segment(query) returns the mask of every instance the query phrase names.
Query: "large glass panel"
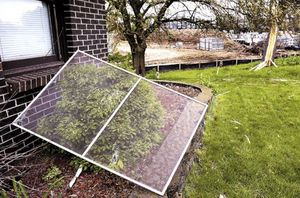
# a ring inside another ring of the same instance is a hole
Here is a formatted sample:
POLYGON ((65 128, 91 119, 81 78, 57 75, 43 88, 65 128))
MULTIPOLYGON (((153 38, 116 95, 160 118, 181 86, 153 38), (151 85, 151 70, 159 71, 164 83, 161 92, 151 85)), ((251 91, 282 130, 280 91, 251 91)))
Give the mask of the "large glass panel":
POLYGON ((34 133, 39 135, 81 155, 95 137, 104 124, 115 110, 128 93, 139 78, 135 76, 113 67, 78 51, 76 54, 64 68, 60 74, 56 77, 21 116, 17 121, 17 124, 34 133))
POLYGON ((113 170, 151 189, 162 192, 168 183, 168 181, 176 167, 193 135, 205 110, 206 106, 196 101, 178 94, 163 87, 144 80, 142 80, 137 86, 125 102, 88 152, 86 157, 105 167, 113 170))
MULTIPOLYGON (((125 178, 157 193, 162 194, 165 190, 197 128, 206 110, 206 105, 162 86, 128 73, 81 52, 77 52, 62 70, 46 87, 18 118, 14 124, 48 141, 57 145, 125 178)), ((42 81, 46 79, 38 79, 42 81)))

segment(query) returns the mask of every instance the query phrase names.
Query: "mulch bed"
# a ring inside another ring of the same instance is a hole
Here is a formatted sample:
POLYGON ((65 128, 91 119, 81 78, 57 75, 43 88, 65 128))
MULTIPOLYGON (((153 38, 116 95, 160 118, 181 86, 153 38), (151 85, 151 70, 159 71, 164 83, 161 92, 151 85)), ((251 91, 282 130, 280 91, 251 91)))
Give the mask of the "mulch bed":
POLYGON ((176 91, 191 97, 195 97, 199 95, 202 92, 198 89, 194 88, 190 86, 180 86, 175 84, 169 83, 164 83, 164 87, 165 86, 176 91))
MULTIPOLYGON (((110 197, 127 197, 133 189, 134 185, 127 181, 104 170, 100 170, 98 173, 87 171, 83 171, 78 179, 72 189, 68 189, 60 188, 54 190, 53 194, 57 196, 61 195, 64 197, 110 197)), ((48 169, 56 165, 62 172, 64 176, 64 186, 68 186, 68 184, 74 176, 77 170, 77 169, 69 164, 70 160, 70 156, 61 155, 57 154, 50 154, 46 151, 43 151, 33 159, 37 164, 41 164, 38 168, 34 168, 29 171, 22 179, 25 185, 38 189, 43 192, 47 192, 48 188, 48 184, 41 179, 46 174, 48 169)), ((31 197, 41 197, 41 193, 37 191, 31 191, 31 197)))
MULTIPOLYGON (((136 186, 130 182, 104 170, 100 170, 99 172, 83 171, 78 179, 72 189, 68 189, 67 187, 69 183, 74 176, 78 168, 70 165, 70 162, 72 155, 68 154, 50 153, 48 149, 44 149, 27 159, 19 162, 16 165, 20 167, 32 167, 20 178, 24 185, 28 186, 29 197, 42 197, 44 193, 48 193, 48 197, 78 197, 82 198, 89 197, 99 197, 116 198, 129 197, 136 186), (49 192, 49 184, 42 179, 47 173, 49 168, 54 166, 58 167, 62 171, 63 181, 63 188, 57 188, 49 192)), ((175 90, 192 97, 197 96, 201 91, 191 87, 167 84, 167 87, 175 90)))
MULTIPOLYGON (((15 164, 18 167, 24 167, 24 170, 30 167, 19 179, 21 180, 23 184, 27 186, 27 192, 31 198, 38 198, 48 195, 45 197, 78 197, 82 198, 89 197, 117 198, 122 197, 128 197, 135 187, 135 185, 120 177, 101 169, 99 172, 87 171, 83 171, 73 187, 74 188, 68 189, 67 187, 69 183, 74 176, 77 170, 75 166, 70 165, 71 155, 66 153, 50 153, 47 145, 45 148, 25 160, 20 161, 15 164), (63 178, 63 187, 55 188, 51 191, 49 191, 49 184, 42 179, 48 172, 48 170, 55 166, 61 170, 63 178)), ((12 197, 14 193, 8 192, 12 197)))

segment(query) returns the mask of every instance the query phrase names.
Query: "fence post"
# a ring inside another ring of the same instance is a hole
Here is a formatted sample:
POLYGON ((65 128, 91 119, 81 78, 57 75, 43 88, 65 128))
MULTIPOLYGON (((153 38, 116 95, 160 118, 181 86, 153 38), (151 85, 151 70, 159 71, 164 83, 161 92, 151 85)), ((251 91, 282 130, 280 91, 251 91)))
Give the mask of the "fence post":
POLYGON ((223 65, 223 60, 219 61, 219 66, 222 67, 223 65))
POLYGON ((181 68, 181 64, 179 64, 179 70, 183 69, 181 68))

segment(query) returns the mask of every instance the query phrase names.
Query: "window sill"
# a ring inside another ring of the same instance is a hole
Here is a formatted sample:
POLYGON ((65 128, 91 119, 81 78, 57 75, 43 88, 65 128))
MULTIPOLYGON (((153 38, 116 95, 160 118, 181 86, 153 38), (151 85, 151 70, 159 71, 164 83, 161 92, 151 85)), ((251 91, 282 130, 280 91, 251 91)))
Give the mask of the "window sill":
POLYGON ((54 61, 56 62, 52 62, 44 64, 35 65, 28 67, 21 68, 8 70, 4 71, 5 78, 8 85, 9 91, 11 93, 18 93, 27 91, 41 87, 46 85, 51 79, 58 71, 59 69, 64 63, 60 61, 54 61))

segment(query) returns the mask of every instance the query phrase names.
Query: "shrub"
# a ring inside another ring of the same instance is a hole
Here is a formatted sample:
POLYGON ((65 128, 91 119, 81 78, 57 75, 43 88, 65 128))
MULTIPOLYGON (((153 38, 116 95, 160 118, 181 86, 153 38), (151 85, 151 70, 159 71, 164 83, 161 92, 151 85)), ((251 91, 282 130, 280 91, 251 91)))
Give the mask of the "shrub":
POLYGON ((117 52, 113 54, 110 54, 108 57, 108 61, 111 63, 115 64, 120 67, 126 70, 133 72, 135 71, 132 61, 132 57, 130 53, 129 53, 126 55, 122 55, 118 52, 117 52))
POLYGON ((145 155, 154 147, 159 144, 163 137, 159 130, 162 126, 163 122, 163 110, 160 104, 157 100, 153 92, 148 84, 143 81, 142 80, 128 99, 127 102, 110 123, 94 146, 89 154, 94 157, 93 158, 106 164, 110 164, 110 167, 114 169, 121 169, 129 163, 134 163, 139 158, 145 155))
MULTIPOLYGON (((82 153, 90 143, 107 119, 119 104, 137 79, 127 74, 116 69, 105 67, 98 67, 94 65, 73 65, 65 69, 63 80, 58 82, 59 87, 63 90, 61 100, 57 102, 56 107, 53 114, 41 120, 38 124, 37 130, 42 134, 46 135, 56 142, 61 144, 74 151, 82 153)), ((116 169, 122 169, 130 159, 131 164, 140 157, 146 154, 164 137, 159 131, 162 125, 163 110, 160 104, 156 99, 155 94, 147 83, 140 83, 130 97, 132 100, 118 112, 118 116, 113 119, 105 131, 110 131, 103 133, 92 148, 91 153, 93 158, 103 163, 109 164, 116 169), (119 153, 117 161, 111 160, 117 150, 119 153), (117 167, 112 166, 117 165, 117 167)))
POLYGON ((158 76, 159 74, 160 73, 155 70, 157 69, 152 69, 146 73, 146 77, 149 79, 159 79, 158 76))
POLYGON ((87 161, 82 159, 75 156, 71 158, 70 165, 74 167, 75 168, 79 168, 81 166, 84 171, 96 172, 100 172, 102 169, 99 167, 87 161))
MULTIPOLYGON (((27 190, 25 189, 23 184, 22 181, 16 181, 14 177, 13 179, 13 192, 14 192, 16 197, 19 198, 29 198, 27 190)), ((6 196, 8 197, 6 193, 3 190, 3 197, 7 197, 6 196)))

